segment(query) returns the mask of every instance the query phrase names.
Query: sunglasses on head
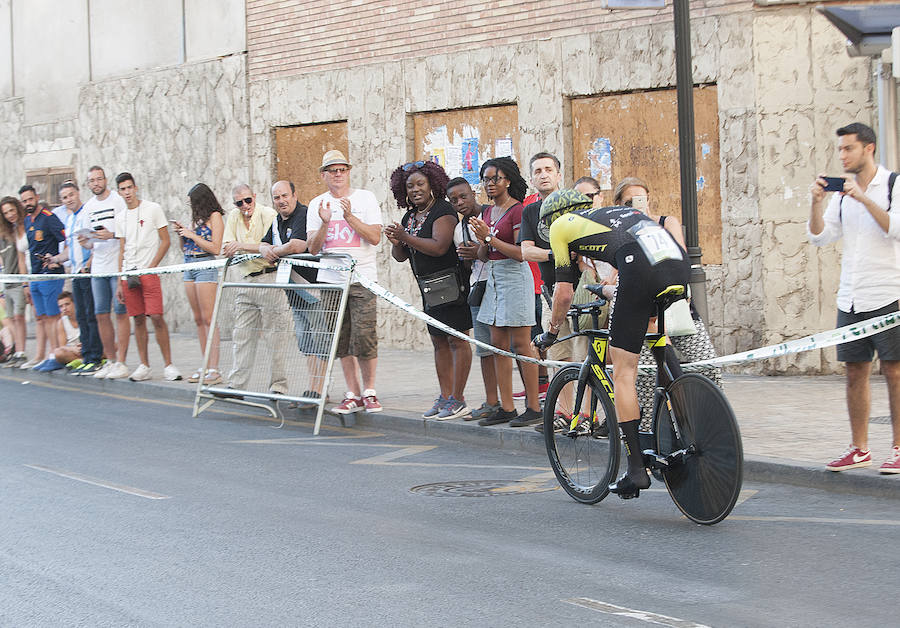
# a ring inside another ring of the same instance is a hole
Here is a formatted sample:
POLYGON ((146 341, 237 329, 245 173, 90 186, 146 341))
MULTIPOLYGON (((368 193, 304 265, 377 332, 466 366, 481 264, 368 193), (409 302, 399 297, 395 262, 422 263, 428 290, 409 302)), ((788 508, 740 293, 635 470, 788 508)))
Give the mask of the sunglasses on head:
POLYGON ((235 206, 239 207, 239 208, 243 206, 245 204, 250 205, 253 201, 252 197, 248 197, 246 198, 237 200, 234 202, 235 206))
POLYGON ((402 166, 402 169, 404 172, 408 172, 414 169, 419 169, 425 166, 425 161, 416 161, 414 162, 407 163, 402 166))

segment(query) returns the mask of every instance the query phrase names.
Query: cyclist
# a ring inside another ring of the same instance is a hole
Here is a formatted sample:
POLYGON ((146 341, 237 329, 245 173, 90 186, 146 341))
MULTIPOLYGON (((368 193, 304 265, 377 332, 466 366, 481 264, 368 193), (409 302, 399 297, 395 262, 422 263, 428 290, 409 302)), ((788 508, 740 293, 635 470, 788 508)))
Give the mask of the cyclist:
POLYGON ((687 253, 659 224, 638 210, 624 206, 592 208, 592 200, 575 190, 560 190, 549 195, 542 204, 539 229, 544 229, 550 245, 555 267, 555 286, 549 329, 534 339, 535 346, 542 349, 553 344, 572 301, 573 285, 579 273, 575 257, 582 256, 607 262, 619 270, 615 313, 610 324, 610 358, 613 368, 616 413, 625 444, 628 462, 627 472, 608 488, 623 499, 637 497, 640 489, 649 488, 650 480, 644 465, 638 434, 640 415, 636 386, 638 359, 650 319, 655 315, 655 298, 671 285, 687 285, 690 271, 687 253))

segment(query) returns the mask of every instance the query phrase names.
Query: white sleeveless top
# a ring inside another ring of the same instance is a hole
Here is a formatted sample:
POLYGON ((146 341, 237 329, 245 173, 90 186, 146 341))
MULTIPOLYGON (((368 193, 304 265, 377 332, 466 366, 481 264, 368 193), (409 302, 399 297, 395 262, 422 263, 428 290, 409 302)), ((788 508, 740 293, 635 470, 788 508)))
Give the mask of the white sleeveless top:
POLYGON ((59 319, 61 320, 66 334, 67 346, 76 346, 80 345, 80 331, 71 322, 67 316, 63 316, 59 319))

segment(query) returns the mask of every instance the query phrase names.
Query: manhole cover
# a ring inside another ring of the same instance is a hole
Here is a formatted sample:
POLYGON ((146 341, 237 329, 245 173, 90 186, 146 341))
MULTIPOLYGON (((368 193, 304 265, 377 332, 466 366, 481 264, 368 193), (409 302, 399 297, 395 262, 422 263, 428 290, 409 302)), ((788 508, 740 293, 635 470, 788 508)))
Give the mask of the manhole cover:
POLYGON ((471 481, 459 481, 428 484, 413 487, 409 490, 414 493, 430 496, 443 497, 486 497, 545 492, 557 489, 559 487, 525 481, 507 480, 475 480, 471 481))

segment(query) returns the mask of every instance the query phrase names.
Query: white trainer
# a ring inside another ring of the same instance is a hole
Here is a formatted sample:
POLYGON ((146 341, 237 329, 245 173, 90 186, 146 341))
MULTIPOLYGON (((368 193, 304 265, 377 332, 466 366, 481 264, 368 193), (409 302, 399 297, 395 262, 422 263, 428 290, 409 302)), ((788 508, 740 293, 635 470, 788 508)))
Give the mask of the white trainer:
POLYGON ((93 374, 93 378, 105 379, 110 371, 114 363, 108 360, 98 371, 93 374))
POLYGON ((182 376, 180 372, 173 364, 168 364, 164 369, 163 373, 165 381, 177 381, 182 380, 182 376))
POLYGON ((106 375, 106 379, 121 379, 129 376, 128 367, 122 362, 115 362, 110 366, 109 370, 106 375))
POLYGON ((142 364, 141 363, 129 377, 130 380, 135 382, 140 381, 144 381, 148 380, 152 378, 152 372, 149 366, 142 364))

